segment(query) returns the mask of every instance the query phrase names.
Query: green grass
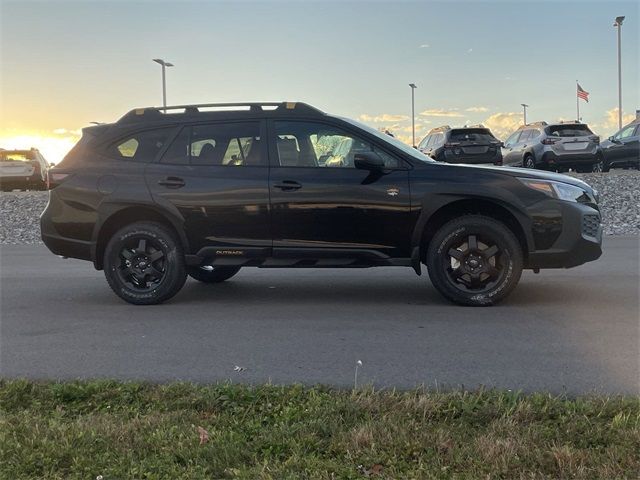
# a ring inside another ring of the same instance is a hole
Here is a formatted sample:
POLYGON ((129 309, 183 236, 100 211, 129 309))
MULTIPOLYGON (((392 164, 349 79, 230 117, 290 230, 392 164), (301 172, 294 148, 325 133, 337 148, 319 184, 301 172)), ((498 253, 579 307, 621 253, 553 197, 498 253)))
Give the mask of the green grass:
POLYGON ((400 392, 361 390, 355 392, 321 388, 223 385, 203 386, 188 384, 156 385, 107 381, 57 383, 0 380, 0 479, 94 479, 99 475, 106 479, 290 478, 364 478, 367 474, 380 478, 604 478, 640 478, 640 405, 637 398, 583 398, 571 399, 493 391, 439 393, 419 391, 400 392), (200 445, 198 425, 209 432, 209 441, 200 445), (369 473, 373 466, 380 474, 369 473))

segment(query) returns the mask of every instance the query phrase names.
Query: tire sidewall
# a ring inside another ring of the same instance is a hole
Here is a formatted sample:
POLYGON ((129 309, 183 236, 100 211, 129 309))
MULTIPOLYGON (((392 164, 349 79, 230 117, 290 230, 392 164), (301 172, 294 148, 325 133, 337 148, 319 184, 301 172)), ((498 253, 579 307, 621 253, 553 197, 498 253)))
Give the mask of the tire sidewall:
POLYGON ((151 304, 160 303, 175 295, 180 290, 186 279, 186 273, 184 265, 184 256, 178 243, 168 231, 159 225, 150 223, 146 224, 140 223, 125 227, 118 231, 110 240, 105 250, 104 261, 105 275, 110 286, 115 293, 129 303, 138 304, 151 304), (137 292, 122 281, 116 270, 120 263, 120 253, 126 241, 131 237, 144 236, 159 242, 165 256, 165 275, 160 284, 148 292, 137 292))
POLYGON ((514 289, 520 278, 523 265, 522 251, 518 241, 510 230, 501 223, 488 217, 474 216, 468 218, 458 219, 445 224, 435 235, 430 242, 427 254, 427 266, 429 275, 436 289, 447 298, 459 304, 477 306, 492 305, 501 301, 514 289), (505 253, 508 260, 507 269, 502 281, 486 292, 478 293, 463 291, 452 285, 449 279, 442 260, 442 256, 447 254, 446 249, 450 242, 458 240, 462 241, 467 237, 473 234, 492 238, 501 251, 505 253))

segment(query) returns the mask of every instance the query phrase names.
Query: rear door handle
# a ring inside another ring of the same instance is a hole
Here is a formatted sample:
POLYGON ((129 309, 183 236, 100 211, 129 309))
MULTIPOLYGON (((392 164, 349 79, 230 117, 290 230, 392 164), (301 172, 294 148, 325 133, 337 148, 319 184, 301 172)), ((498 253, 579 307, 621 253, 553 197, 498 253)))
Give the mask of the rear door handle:
POLYGON ((185 180, 179 177, 170 176, 158 181, 158 185, 164 186, 168 188, 180 188, 184 186, 185 186, 185 180))
POLYGON ((300 189, 303 186, 297 182, 288 180, 286 180, 281 183, 277 184, 274 184, 273 187, 284 191, 291 191, 300 189))

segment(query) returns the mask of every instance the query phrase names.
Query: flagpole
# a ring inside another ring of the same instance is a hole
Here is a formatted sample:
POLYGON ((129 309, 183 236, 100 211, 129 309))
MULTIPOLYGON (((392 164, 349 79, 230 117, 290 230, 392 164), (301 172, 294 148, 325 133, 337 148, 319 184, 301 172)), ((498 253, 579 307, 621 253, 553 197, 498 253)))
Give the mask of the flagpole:
POLYGON ((576 117, 577 122, 580 122, 579 104, 578 87, 578 80, 576 80, 576 103, 577 115, 577 119, 576 117))

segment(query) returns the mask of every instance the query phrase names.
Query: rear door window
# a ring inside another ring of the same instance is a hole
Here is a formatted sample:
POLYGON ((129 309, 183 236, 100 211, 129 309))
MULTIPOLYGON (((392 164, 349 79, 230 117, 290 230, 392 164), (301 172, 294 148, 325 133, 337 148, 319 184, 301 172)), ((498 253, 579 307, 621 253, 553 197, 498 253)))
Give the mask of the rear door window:
POLYGON ((172 128, 163 128, 161 129, 149 130, 136 133, 130 136, 117 141, 108 148, 108 155, 114 158, 142 162, 152 162, 165 145, 170 136, 175 130, 172 128))
POLYGON ((161 163, 209 166, 266 166, 266 159, 263 153, 260 131, 260 126, 258 122, 240 122, 238 123, 195 125, 184 127, 161 159, 161 163))

